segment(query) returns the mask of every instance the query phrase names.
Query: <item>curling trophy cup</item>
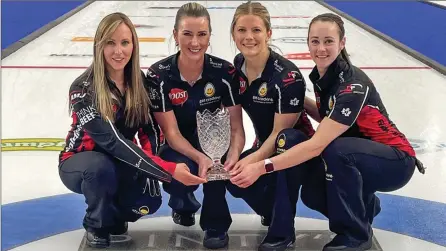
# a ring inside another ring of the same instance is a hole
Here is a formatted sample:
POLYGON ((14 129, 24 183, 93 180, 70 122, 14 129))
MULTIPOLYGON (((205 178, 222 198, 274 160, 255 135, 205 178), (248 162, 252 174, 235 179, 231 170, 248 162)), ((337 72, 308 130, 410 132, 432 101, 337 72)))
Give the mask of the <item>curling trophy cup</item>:
POLYGON ((224 167, 221 161, 222 156, 226 153, 230 145, 230 140, 231 132, 229 111, 224 108, 222 109, 217 109, 213 112, 206 110, 200 113, 199 110, 196 115, 198 136, 199 142, 202 149, 205 154, 210 157, 213 162, 213 166, 207 171, 207 180, 210 181, 230 179, 230 174, 222 167, 224 167))

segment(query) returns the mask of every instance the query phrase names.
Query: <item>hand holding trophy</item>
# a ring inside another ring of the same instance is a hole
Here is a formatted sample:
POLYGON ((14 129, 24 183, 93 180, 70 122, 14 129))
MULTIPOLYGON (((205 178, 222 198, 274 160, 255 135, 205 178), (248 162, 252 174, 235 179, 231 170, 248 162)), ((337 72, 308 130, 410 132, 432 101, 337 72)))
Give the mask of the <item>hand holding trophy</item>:
POLYGON ((229 173, 225 170, 221 160, 222 156, 226 153, 230 145, 230 136, 231 132, 229 111, 224 108, 222 109, 218 109, 213 112, 206 110, 201 113, 198 110, 196 115, 197 121, 197 127, 199 143, 204 153, 212 159, 214 165, 207 171, 207 180, 209 181, 230 179, 229 173))

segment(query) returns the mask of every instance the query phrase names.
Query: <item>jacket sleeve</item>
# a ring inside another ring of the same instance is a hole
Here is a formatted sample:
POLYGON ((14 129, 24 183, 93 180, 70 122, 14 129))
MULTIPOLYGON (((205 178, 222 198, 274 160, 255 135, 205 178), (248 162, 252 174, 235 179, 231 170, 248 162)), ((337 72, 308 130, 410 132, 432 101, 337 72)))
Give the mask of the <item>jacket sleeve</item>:
POLYGON ((227 86, 227 90, 228 90, 227 94, 223 96, 223 98, 222 102, 224 106, 229 107, 237 105, 241 104, 240 103, 240 97, 239 93, 240 89, 240 83, 237 78, 236 74, 236 70, 233 65, 228 63, 228 65, 224 68, 228 71, 224 72, 224 76, 222 78, 223 83, 227 86))
MULTIPOLYGON (((114 157, 119 160, 137 168, 153 177, 163 181, 170 182, 173 176, 165 169, 166 167, 161 165, 152 159, 148 153, 133 143, 133 141, 126 139, 117 129, 109 118, 102 118, 93 103, 93 96, 90 91, 81 90, 78 95, 70 96, 71 109, 83 130, 91 137, 95 144, 114 157)), ((76 90, 70 90, 71 93, 76 90)))
POLYGON ((149 96, 151 103, 151 108, 153 112, 167 112, 173 109, 172 102, 170 98, 169 94, 171 90, 170 85, 168 80, 165 83, 163 74, 156 72, 158 71, 152 70, 156 67, 152 66, 148 70, 146 76, 147 76, 146 81, 147 79, 146 85, 148 90, 149 96))
POLYGON ((281 78, 277 78, 274 86, 276 90, 277 95, 276 100, 276 113, 282 114, 291 113, 298 113, 303 111, 304 107, 304 101, 306 89, 306 84, 304 79, 300 71, 296 68, 293 68, 282 71, 281 78))
POLYGON ((161 137, 160 136, 161 131, 160 130, 157 123, 153 119, 152 113, 150 115, 150 123, 149 123, 138 130, 138 137, 141 147, 146 154, 157 164, 161 166, 171 174, 175 172, 176 167, 176 163, 166 161, 155 155, 159 149, 161 137))

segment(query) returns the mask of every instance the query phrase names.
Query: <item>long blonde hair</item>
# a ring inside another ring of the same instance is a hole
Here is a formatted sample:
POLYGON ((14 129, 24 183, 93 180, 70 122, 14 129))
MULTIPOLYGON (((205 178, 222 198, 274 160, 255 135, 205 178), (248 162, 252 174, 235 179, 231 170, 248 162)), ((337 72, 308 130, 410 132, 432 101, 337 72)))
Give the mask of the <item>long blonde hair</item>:
POLYGON ((144 87, 144 81, 140 66, 139 53, 139 43, 137 34, 133 24, 129 18, 123 13, 117 12, 108 15, 102 19, 98 26, 94 40, 94 58, 92 63, 88 70, 89 74, 93 74, 93 88, 95 95, 95 104, 98 111, 104 120, 107 118, 114 123, 115 119, 113 108, 113 99, 107 79, 107 75, 105 66, 104 49, 105 45, 119 25, 123 23, 128 26, 132 33, 133 47, 132 55, 130 60, 124 69, 124 76, 127 86, 125 97, 126 102, 125 107, 126 125, 132 127, 138 126, 149 122, 149 111, 150 101, 147 93, 144 87))

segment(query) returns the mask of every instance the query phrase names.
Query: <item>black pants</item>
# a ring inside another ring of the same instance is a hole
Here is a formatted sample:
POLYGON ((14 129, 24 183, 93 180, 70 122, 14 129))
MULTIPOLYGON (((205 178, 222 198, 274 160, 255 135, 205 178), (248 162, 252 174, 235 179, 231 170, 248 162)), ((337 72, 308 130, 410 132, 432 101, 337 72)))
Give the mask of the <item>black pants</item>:
MULTIPOLYGON (((203 230, 213 229, 222 232, 226 232, 229 228, 232 222, 225 195, 226 195, 226 181, 211 181, 203 184, 203 202, 200 218, 200 225, 203 230)), ((172 209, 178 212, 189 213, 193 213, 197 212, 201 205, 196 199, 193 193, 199 186, 186 186, 175 180, 170 183, 164 183, 163 187, 166 192, 170 194, 169 205, 172 209)), ((175 151, 167 145, 164 145, 160 153, 160 157, 168 161, 179 163, 185 163, 189 168, 192 174, 198 175, 199 168, 197 164, 185 156, 175 151)))
MULTIPOLYGON (((271 217, 271 224, 268 230, 268 235, 279 237, 286 237, 294 233, 294 220, 296 213, 296 208, 300 189, 303 203, 309 207, 318 211, 326 215, 326 204, 324 199, 320 199, 320 195, 325 197, 324 167, 320 158, 315 158, 311 160, 294 167, 261 176, 255 183, 246 188, 241 188, 231 183, 227 185, 228 190, 234 197, 241 198, 258 214, 264 216, 271 217)), ((285 129, 279 133, 276 141, 277 155, 295 145, 308 139, 306 135, 302 132, 294 129, 285 129), (285 139, 279 144, 280 139, 285 139)), ((258 149, 250 149, 242 154, 242 158, 258 149)))
POLYGON ((372 232, 371 226, 373 219, 381 210, 379 199, 373 194, 377 191, 388 192, 396 190, 406 185, 413 175, 415 167, 415 158, 410 156, 406 153, 393 147, 362 138, 346 138, 337 138, 324 150, 322 154, 327 166, 326 177, 328 214, 330 230, 343 237, 354 246, 371 238, 372 232))
POLYGON ((86 213, 83 222, 84 227, 88 230, 100 231, 105 232, 116 224, 126 222, 134 222, 143 216, 155 213, 162 204, 160 189, 158 180, 149 178, 135 168, 117 160, 106 154, 93 151, 79 152, 63 162, 59 168, 59 174, 62 181, 67 188, 75 193, 84 194, 87 206, 86 213))

